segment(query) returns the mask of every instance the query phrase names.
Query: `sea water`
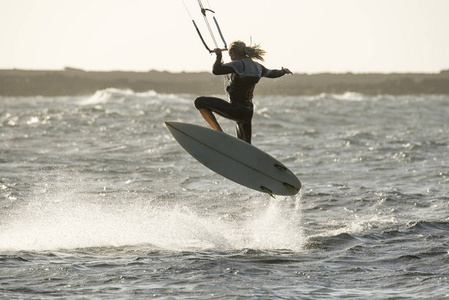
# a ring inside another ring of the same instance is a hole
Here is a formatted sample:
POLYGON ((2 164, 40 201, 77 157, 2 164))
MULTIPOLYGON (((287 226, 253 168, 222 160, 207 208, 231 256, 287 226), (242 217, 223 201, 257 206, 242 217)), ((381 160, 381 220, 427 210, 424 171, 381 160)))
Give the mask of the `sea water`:
MULTIPOLYGON (((253 123, 253 144, 281 161, 299 177, 303 184, 302 192, 294 197, 275 197, 242 187, 210 171, 187 154, 172 137, 163 124, 167 120, 206 125, 193 106, 194 95, 181 94, 135 93, 128 90, 106 89, 89 96, 55 97, 0 98, 0 299, 146 299, 154 297, 177 299, 449 299, 449 95, 370 96, 357 94, 306 96, 257 96, 253 123)), ((218 118, 225 131, 234 135, 234 122, 218 118)))

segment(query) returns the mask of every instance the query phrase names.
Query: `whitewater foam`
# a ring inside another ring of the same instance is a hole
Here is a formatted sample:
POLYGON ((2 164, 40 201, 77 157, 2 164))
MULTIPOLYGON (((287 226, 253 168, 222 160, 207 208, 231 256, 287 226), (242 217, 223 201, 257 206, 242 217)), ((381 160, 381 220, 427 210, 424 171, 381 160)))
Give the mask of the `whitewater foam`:
MULTIPOLYGON (((230 219, 225 216, 215 214, 211 215, 185 205, 170 204, 160 205, 151 195, 138 197, 133 200, 127 199, 109 199, 104 194, 86 194, 79 182, 66 182, 37 191, 28 199, 10 208, 0 226, 0 250, 47 250, 136 245, 148 244, 160 249, 177 251, 197 249, 239 249, 243 248, 262 249, 281 249, 300 250, 303 244, 303 237, 300 223, 300 212, 298 208, 292 209, 290 197, 283 200, 273 200, 266 205, 259 207, 255 202, 247 216, 253 216, 245 219, 230 219)), ((299 198, 294 206, 299 206, 299 198)))

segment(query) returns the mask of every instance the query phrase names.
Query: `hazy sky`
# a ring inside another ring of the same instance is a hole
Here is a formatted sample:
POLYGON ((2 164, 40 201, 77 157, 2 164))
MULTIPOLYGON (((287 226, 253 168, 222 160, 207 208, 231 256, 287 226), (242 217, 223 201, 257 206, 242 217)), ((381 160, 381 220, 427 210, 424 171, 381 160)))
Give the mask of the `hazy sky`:
MULTIPOLYGON (((228 43, 238 39, 259 43, 267 52, 265 66, 269 68, 287 67, 297 73, 343 72, 438 72, 442 69, 449 69, 449 0, 209 0, 228 43)), ((43 69, 62 69, 67 66, 91 70, 125 70, 146 71, 151 69, 174 71, 209 71, 215 58, 207 52, 200 41, 181 0, 0 0, 0 68, 43 69)), ((188 4, 193 2, 197 14, 197 0, 183 0, 188 4)), ((203 25, 203 19, 197 19, 198 24, 203 25)))

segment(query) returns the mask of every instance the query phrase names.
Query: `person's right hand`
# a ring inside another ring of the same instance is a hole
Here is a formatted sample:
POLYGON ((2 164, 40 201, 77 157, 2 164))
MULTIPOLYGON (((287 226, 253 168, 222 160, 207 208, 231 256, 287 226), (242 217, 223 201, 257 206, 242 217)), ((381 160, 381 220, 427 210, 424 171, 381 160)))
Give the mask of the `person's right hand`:
POLYGON ((222 50, 218 48, 215 48, 214 51, 217 56, 223 55, 222 54, 222 50))

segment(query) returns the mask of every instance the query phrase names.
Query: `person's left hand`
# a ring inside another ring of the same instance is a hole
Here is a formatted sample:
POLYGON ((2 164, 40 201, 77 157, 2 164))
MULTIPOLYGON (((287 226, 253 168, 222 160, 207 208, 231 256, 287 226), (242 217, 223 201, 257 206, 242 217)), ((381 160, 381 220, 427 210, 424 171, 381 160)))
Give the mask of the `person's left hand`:
POLYGON ((287 68, 282 67, 282 70, 286 73, 284 74, 288 74, 293 75, 293 73, 287 68))
POLYGON ((223 55, 222 54, 222 50, 218 48, 215 48, 214 51, 217 56, 223 55))

